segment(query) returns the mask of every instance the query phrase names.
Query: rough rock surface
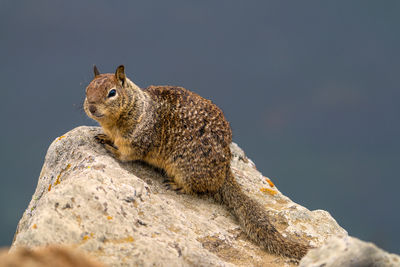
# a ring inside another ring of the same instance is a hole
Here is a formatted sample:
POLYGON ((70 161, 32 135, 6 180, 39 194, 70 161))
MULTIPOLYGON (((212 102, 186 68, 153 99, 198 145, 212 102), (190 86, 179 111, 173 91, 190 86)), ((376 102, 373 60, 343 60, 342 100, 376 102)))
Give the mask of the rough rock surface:
POLYGON ((300 267, 321 267, 319 266, 329 267, 343 266, 350 267, 381 267, 385 266, 400 267, 400 256, 394 254, 390 254, 380 249, 371 243, 362 241, 356 238, 348 236, 343 237, 331 237, 322 247, 311 250, 300 262, 300 267))
POLYGON ((57 245, 33 249, 23 248, 14 249, 12 253, 8 253, 8 249, 4 249, 0 250, 0 267, 105 267, 104 265, 90 258, 79 250, 57 245))
MULTIPOLYGON (((84 250, 104 263, 111 266, 251 266, 290 266, 295 265, 287 259, 272 255, 249 241, 227 209, 206 196, 180 195, 165 188, 162 183, 164 179, 163 174, 153 168, 137 162, 122 163, 113 158, 103 147, 94 141, 94 135, 101 132, 100 127, 79 127, 58 138, 49 147, 34 196, 19 223, 11 251, 20 246, 35 247, 51 244, 66 244, 84 250)), ((253 164, 236 144, 231 144, 233 155, 232 168, 237 179, 247 193, 265 205, 276 227, 287 238, 319 246, 331 236, 347 236, 347 232, 338 225, 328 212, 321 210, 310 211, 281 194, 271 181, 258 172, 253 164)))

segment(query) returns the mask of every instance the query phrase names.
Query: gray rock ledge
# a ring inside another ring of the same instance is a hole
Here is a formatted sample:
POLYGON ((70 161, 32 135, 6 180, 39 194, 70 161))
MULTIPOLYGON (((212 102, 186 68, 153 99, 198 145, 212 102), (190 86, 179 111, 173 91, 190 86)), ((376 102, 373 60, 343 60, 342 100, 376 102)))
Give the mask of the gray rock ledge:
POLYGON ((375 245, 371 243, 362 241, 356 238, 348 236, 342 237, 332 237, 321 247, 309 251, 305 257, 300 261, 300 267, 334 267, 338 266, 351 267, 400 267, 400 257, 394 254, 390 254, 380 249, 375 245))

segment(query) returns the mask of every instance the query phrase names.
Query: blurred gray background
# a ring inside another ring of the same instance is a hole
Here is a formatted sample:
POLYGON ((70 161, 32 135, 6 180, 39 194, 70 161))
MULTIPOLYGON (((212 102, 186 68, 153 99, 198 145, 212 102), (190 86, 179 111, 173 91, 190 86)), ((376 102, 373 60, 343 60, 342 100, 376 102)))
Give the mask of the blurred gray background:
POLYGON ((0 106, 1 132, 0 246, 10 245, 17 224, 29 202, 34 191, 47 148, 56 137, 80 125, 96 125, 81 110, 85 87, 92 78, 92 65, 97 64, 101 72, 113 72, 118 64, 125 64, 127 75, 142 88, 152 84, 180 85, 212 100, 223 109, 234 131, 234 141, 238 143, 266 176, 270 177, 284 194, 310 209, 326 209, 351 235, 373 242, 391 252, 400 253, 399 171, 400 149, 399 103, 400 93, 400 1, 235 1, 231 0, 203 1, 176 0, 164 1, 70 1, 48 0, 22 1, 0 0, 0 106))

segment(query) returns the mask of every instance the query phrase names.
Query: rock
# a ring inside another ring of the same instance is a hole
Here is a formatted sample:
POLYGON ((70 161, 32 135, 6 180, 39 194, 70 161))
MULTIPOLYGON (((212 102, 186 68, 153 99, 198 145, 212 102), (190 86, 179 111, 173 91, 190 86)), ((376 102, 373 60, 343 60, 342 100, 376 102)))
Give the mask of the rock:
MULTIPOLYGON (((35 193, 18 226, 11 250, 21 247, 30 248, 52 244, 70 245, 86 252, 105 264, 111 266, 244 266, 294 266, 290 260, 270 254, 247 239, 246 235, 241 231, 236 220, 225 208, 206 196, 180 195, 163 187, 163 173, 139 162, 120 163, 101 146, 94 141, 94 135, 102 132, 99 127, 79 127, 54 140, 48 150, 35 193)), ((236 178, 246 192, 264 205, 277 229, 287 238, 301 242, 306 242, 313 246, 321 246, 330 236, 347 236, 347 232, 338 225, 328 212, 321 210, 311 211, 293 202, 279 191, 270 180, 257 171, 254 164, 236 144, 232 144, 232 168, 236 178)))
POLYGON ((394 254, 390 254, 380 249, 371 243, 362 241, 356 238, 348 236, 343 237, 332 237, 321 247, 312 250, 300 261, 300 267, 317 267, 321 266, 328 267, 344 266, 349 267, 387 267, 391 266, 396 267, 400 266, 400 256, 394 254))
POLYGON ((4 248, 0 253, 0 267, 16 267, 14 266, 23 267, 72 267, 105 267, 105 266, 91 259, 76 249, 72 249, 67 247, 50 246, 48 247, 40 248, 32 250, 25 248, 19 248, 10 253, 4 248))

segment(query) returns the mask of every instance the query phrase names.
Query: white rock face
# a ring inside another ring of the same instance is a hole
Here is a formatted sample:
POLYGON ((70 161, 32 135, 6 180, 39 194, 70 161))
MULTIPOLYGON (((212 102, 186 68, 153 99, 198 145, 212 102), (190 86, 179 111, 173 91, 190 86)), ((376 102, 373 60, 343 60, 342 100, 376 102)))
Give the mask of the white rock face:
MULTIPOLYGON (((49 147, 34 195, 19 224, 11 250, 21 246, 34 247, 52 244, 67 244, 87 252, 109 266, 290 266, 295 265, 288 260, 268 253, 249 240, 240 229, 236 220, 225 207, 218 204, 206 196, 179 195, 175 192, 166 189, 162 183, 164 177, 160 172, 141 163, 122 163, 118 161, 101 146, 94 141, 94 135, 102 132, 99 127, 78 127, 55 140, 49 147)), ((281 194, 271 181, 258 172, 253 164, 236 144, 231 144, 233 155, 232 168, 237 180, 248 194, 264 204, 278 230, 287 238, 319 246, 331 236, 347 237, 347 232, 338 225, 328 212, 322 210, 310 211, 281 194)))
POLYGON ((300 267, 317 267, 321 266, 328 267, 344 266, 349 267, 385 267, 383 266, 392 267, 400 267, 400 256, 394 254, 390 254, 380 249, 371 243, 362 241, 356 238, 347 236, 341 238, 335 237, 330 238, 322 247, 311 250, 300 262, 300 267))

